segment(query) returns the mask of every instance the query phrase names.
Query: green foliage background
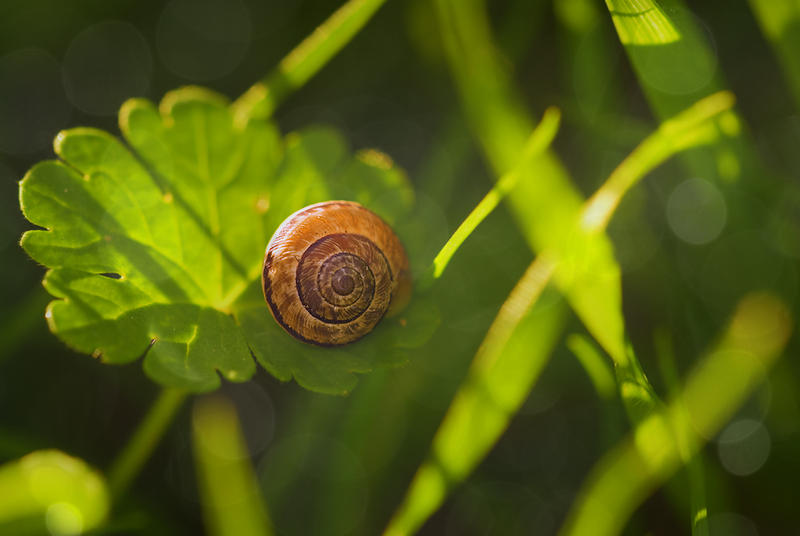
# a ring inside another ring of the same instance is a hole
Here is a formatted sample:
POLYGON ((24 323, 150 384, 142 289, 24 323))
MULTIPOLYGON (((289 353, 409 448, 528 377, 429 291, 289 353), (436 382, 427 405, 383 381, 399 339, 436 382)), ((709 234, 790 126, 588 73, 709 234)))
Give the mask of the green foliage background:
MULTIPOLYGON (((762 1, 697 2, 687 11, 676 1, 659 2, 685 39, 656 50, 645 37, 615 27, 635 2, 608 1, 616 22, 602 3, 585 1, 509 0, 489 3, 488 15, 458 46, 474 47, 466 63, 495 69, 481 57, 479 31, 488 23, 503 59, 500 71, 463 90, 471 75, 457 70, 441 11, 425 0, 389 1, 342 52, 274 111, 274 119, 283 134, 322 123, 338 128, 353 148, 380 148, 405 170, 427 215, 424 228, 404 231, 425 236, 432 255, 520 153, 516 148, 533 127, 528 121, 552 104, 562 109, 562 126, 552 148, 577 188, 562 195, 579 207, 578 192, 587 198, 658 124, 713 91, 727 87, 737 96, 736 135, 710 148, 693 150, 655 170, 625 198, 608 230, 621 271, 626 334, 655 391, 666 400, 719 337, 741 298, 749 290, 769 289, 795 312, 800 243, 797 142, 795 26, 779 22, 797 15, 790 9, 774 22, 762 1), (686 243, 670 228, 668 210, 675 191, 688 179, 705 179, 715 186, 725 203, 726 219, 722 234, 705 244, 686 243), (505 94, 505 76, 522 97, 505 94), (470 111, 478 103, 490 112, 483 117, 470 111)), ((199 47, 209 62, 233 63, 207 76, 185 56, 182 65, 165 47, 163 2, 6 0, 0 7, 0 98, 28 95, 35 105, 11 111, 0 106, 0 252, 0 461, 13 460, 37 449, 57 448, 101 468, 109 467, 159 390, 136 363, 111 368, 69 350, 49 332, 42 315, 49 298, 39 285, 44 271, 17 246, 20 235, 31 227, 18 212, 17 180, 37 161, 52 158, 49 141, 59 129, 86 124, 118 134, 115 110, 130 96, 159 101, 168 90, 195 82, 235 99, 341 5, 338 1, 242 2, 250 30, 240 29, 245 48, 199 47), (138 31, 151 57, 139 94, 116 94, 113 84, 96 93, 76 86, 72 76, 92 77, 68 63, 81 31, 107 20, 125 21, 138 31), (40 68, 38 78, 8 67, 33 46, 40 68)), ((500 307, 533 258, 529 243, 542 247, 558 244, 561 228, 543 226, 536 214, 553 209, 545 191, 533 198, 514 198, 511 210, 501 205, 466 241, 431 294, 442 316, 438 330, 404 367, 381 369, 364 377, 349 397, 330 397, 280 382, 259 368, 249 383, 223 384, 222 392, 234 402, 274 527, 281 534, 375 534, 384 528, 400 502, 479 346, 500 307), (539 221, 532 239, 518 221, 539 221)), ((586 351, 577 361, 562 337, 553 337, 554 350, 533 390, 490 455, 423 526, 420 534, 556 534, 594 464, 632 429, 622 403, 590 380, 586 351)), ((753 474, 736 477, 721 461, 723 445, 714 439, 701 451, 701 476, 712 534, 785 533, 793 529, 800 442, 796 342, 734 417, 762 423, 770 445, 767 462, 753 474)), ((200 505, 210 487, 197 483, 192 457, 204 418, 182 411, 102 533, 195 534, 214 524, 200 505)), ((627 533, 680 534, 692 531, 688 474, 680 471, 638 509, 626 526, 627 533)), ((566 325, 566 333, 587 334, 576 315, 563 313, 545 322, 566 325)), ((564 300, 550 288, 542 297, 543 306, 566 311, 564 300)), ((203 478, 211 479, 215 461, 209 461, 203 478)), ((548 160, 539 169, 553 171, 548 160)))

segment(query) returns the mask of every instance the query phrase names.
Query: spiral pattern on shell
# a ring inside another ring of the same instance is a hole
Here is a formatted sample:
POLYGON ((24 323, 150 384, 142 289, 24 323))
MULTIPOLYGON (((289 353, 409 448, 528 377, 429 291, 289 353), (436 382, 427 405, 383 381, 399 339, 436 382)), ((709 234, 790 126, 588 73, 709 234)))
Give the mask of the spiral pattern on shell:
POLYGON ((278 227, 267 248, 262 275, 264 296, 276 321, 288 332, 300 340, 321 345, 340 345, 355 341, 373 329, 385 314, 395 312, 404 306, 410 294, 410 281, 407 258, 401 243, 390 227, 377 215, 355 202, 343 201, 329 201, 308 206, 291 215, 278 227))

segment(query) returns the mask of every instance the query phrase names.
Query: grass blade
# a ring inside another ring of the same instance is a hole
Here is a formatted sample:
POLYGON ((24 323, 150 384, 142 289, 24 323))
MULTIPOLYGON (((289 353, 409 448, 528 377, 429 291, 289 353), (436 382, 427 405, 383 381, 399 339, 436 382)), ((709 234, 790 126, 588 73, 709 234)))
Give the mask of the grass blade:
POLYGON ((697 102, 678 115, 663 122, 657 131, 642 142, 612 173, 606 182, 595 193, 590 199, 583 213, 583 225, 585 229, 596 230, 605 228, 611 216, 625 193, 639 180, 650 171, 675 154, 692 147, 709 144, 719 139, 717 125, 719 121, 711 121, 732 108, 735 102, 734 94, 724 91, 712 95, 697 102))
MULTIPOLYGON (((450 487, 464 479, 485 455, 506 428, 510 419, 534 384, 563 326, 563 305, 537 302, 550 279, 561 272, 571 278, 579 270, 591 271, 592 263, 587 253, 592 251, 593 239, 603 226, 583 226, 587 212, 593 210, 607 222, 617 204, 606 204, 604 210, 594 209, 591 199, 570 227, 578 229, 576 238, 556 248, 549 249, 537 257, 511 292, 492 324, 472 363, 466 379, 457 393, 434 439, 431 453, 417 472, 402 504, 391 520, 385 534, 391 536, 411 534, 440 506, 450 487), (586 262, 576 267, 577 260, 586 262)), ((709 132, 710 123, 734 102, 723 94, 710 97, 678 116, 643 142, 625 161, 637 163, 621 167, 628 171, 614 173, 600 190, 621 196, 649 170, 675 151, 714 139, 699 133, 709 132)), ((630 412, 636 423, 650 415, 659 403, 634 356, 626 353, 624 360, 617 362, 618 383, 627 406, 635 408, 630 412)))
POLYGON ((213 535, 248 536, 266 536, 272 534, 271 526, 250 461, 249 455, 234 407, 220 395, 196 400, 193 413, 193 445, 201 500, 208 533, 213 535))
POLYGON ((268 76, 251 87, 234 103, 237 121, 245 122, 249 117, 269 117, 276 107, 293 91, 302 86, 350 41, 382 5, 386 0, 349 0, 336 11, 312 33, 288 54, 268 76))
MULTIPOLYGON (((708 519, 708 510, 706 494, 706 484, 702 457, 702 452, 697 452, 688 459, 685 471, 688 483, 690 499, 692 536, 709 536, 708 519)), ((655 337, 655 347, 661 374, 671 399, 680 401, 680 385, 675 356, 671 339, 666 331, 658 330, 655 337)), ((679 406, 682 411, 680 416, 685 423, 689 424, 689 416, 685 407, 679 406)))
POLYGON ((485 218, 494 210, 505 197, 514 189, 531 160, 549 147, 557 132, 560 120, 560 112, 555 108, 550 108, 545 111, 543 119, 533 132, 526 143, 519 163, 510 171, 502 176, 494 186, 464 220, 436 256, 430 271, 433 279, 439 278, 456 251, 485 218))
MULTIPOLYGON (((501 177, 518 163, 527 139, 533 129, 532 121, 494 46, 483 0, 437 0, 436 4, 447 58, 468 120, 496 176, 501 177)), ((524 173, 536 179, 519 181, 507 200, 522 232, 533 251, 541 251, 568 242, 583 201, 560 162, 549 150, 530 161, 524 173)), ((594 278, 590 281, 558 276, 557 282, 573 308, 592 334, 608 353, 622 360, 625 354, 623 321, 621 311, 620 269, 613 257, 611 243, 601 232, 593 241, 594 278)))
POLYGON ((798 106, 800 106, 800 55, 800 33, 797 28, 800 21, 800 3, 796 0, 749 0, 750 5, 763 32, 772 46, 780 60, 798 106))
POLYGON ((759 384, 782 351, 790 335, 792 322, 789 312, 780 300, 769 294, 751 294, 741 301, 722 339, 689 376, 679 397, 663 410, 652 415, 637 426, 631 436, 612 450, 595 466, 560 534, 575 536, 617 534, 640 502, 663 482, 683 463, 689 460, 709 438, 713 436, 752 390, 759 384))
POLYGON ((615 27, 623 44, 628 45, 656 45, 672 43, 681 39, 681 35, 670 19, 659 9, 655 8, 654 2, 646 0, 606 0, 615 27))
POLYGON ((567 347, 576 357, 586 372, 599 396, 603 399, 610 399, 616 394, 616 384, 613 372, 597 347, 587 337, 577 334, 571 334, 567 339, 567 347))
POLYGON ((403 502, 389 523, 384 536, 412 535, 441 504, 451 487, 465 478, 496 442, 536 381, 558 339, 566 318, 564 302, 534 305, 546 287, 555 267, 551 259, 541 255, 534 261, 514 288, 492 324, 472 363, 466 379, 457 393, 434 439, 431 453, 417 472, 403 502))
MULTIPOLYGON (((647 12, 647 17, 628 17, 624 31, 615 23, 615 27, 644 93, 657 118, 664 120, 701 98, 725 88, 713 46, 703 27, 682 0, 605 0, 612 18, 618 18, 627 5, 635 4, 637 12, 647 12), (674 40, 653 41, 646 45, 629 39, 630 32, 647 33, 653 31, 654 19, 658 19, 662 25, 670 24, 681 38, 674 40)), ((752 175, 762 182, 769 174, 764 172, 751 146, 741 131, 742 119, 732 109, 719 124, 720 133, 724 133, 708 151, 687 153, 682 158, 693 174, 703 177, 733 181, 744 175, 752 175)))

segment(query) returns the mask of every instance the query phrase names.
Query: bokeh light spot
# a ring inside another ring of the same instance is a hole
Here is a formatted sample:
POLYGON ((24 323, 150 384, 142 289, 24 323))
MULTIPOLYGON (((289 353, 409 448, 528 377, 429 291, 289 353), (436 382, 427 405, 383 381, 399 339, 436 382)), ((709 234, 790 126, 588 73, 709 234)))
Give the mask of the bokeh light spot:
POLYGON ((64 536, 78 534, 83 531, 83 517, 80 511, 75 505, 65 502, 59 502, 51 505, 47 508, 45 515, 45 521, 48 531, 55 536, 64 536))
POLYGON ((135 27, 127 23, 118 21, 105 21, 89 27, 74 38, 65 55, 63 79, 65 89, 70 100, 77 108, 94 115, 115 115, 119 107, 127 98, 146 96, 150 87, 152 72, 152 59, 150 50, 144 38, 135 27))
POLYGON ((745 476, 755 473, 765 464, 769 456, 771 448, 771 441, 769 433, 760 422, 750 419, 743 419, 731 422, 719 436, 718 445, 718 455, 721 463, 726 470, 732 474, 739 476, 745 476))
POLYGON ((713 535, 736 536, 758 536, 759 533, 753 521, 742 515, 731 512, 724 512, 717 514, 712 514, 708 519, 708 524, 709 534, 713 535))
POLYGON ((251 27, 249 14, 245 5, 239 0, 173 0, 164 9, 158 23, 156 40, 159 56, 164 65, 175 74, 193 81, 207 81, 219 78, 233 71, 243 59, 251 40, 251 27))
POLYGON ((61 85, 61 66, 47 51, 35 48, 28 48, 15 51, 0 58, 0 152, 17 155, 30 155, 48 147, 57 131, 66 126, 70 113, 69 105, 61 85))
POLYGON ((693 178, 683 182, 674 189, 667 202, 667 220, 672 230, 679 238, 688 243, 698 245, 709 243, 719 236, 725 225, 727 217, 727 208, 724 198, 715 185, 705 179, 693 178))

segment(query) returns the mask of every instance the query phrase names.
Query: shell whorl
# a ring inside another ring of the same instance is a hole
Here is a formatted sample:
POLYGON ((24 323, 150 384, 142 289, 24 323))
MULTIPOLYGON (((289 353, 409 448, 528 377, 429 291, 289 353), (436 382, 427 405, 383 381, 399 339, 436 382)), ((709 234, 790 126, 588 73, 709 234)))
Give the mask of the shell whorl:
POLYGON ((262 284, 265 298, 276 321, 287 331, 300 340, 321 345, 340 345, 355 341, 370 331, 389 310, 398 310, 407 300, 410 289, 407 257, 400 241, 388 225, 375 214, 357 203, 345 201, 329 201, 308 206, 289 216, 277 229, 267 248, 262 275, 262 284))

